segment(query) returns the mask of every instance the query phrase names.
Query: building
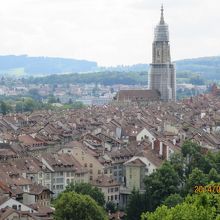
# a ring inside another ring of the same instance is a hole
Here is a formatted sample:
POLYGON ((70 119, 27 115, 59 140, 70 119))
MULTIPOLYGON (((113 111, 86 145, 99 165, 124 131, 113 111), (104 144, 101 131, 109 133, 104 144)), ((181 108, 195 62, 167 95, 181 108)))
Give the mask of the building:
POLYGON ((160 100, 160 92, 156 90, 141 90, 136 89, 134 90, 120 90, 113 99, 119 102, 141 102, 141 103, 145 102, 158 101, 160 100))
POLYGON ((119 193, 120 183, 119 183, 112 178, 113 177, 108 177, 108 176, 103 174, 103 175, 98 177, 96 180, 92 181, 92 185, 97 187, 103 192, 105 197, 105 201, 108 202, 110 201, 114 203, 115 203, 118 207, 120 198, 119 193))
POLYGON ((211 89, 213 95, 216 96, 220 96, 220 89, 216 86, 218 85, 214 84, 213 85, 211 89))
POLYGON ((174 64, 171 63, 170 49, 169 40, 169 34, 168 25, 165 23, 164 18, 163 11, 163 7, 162 5, 161 12, 161 16, 159 24, 157 25, 155 29, 152 56, 153 54, 152 60, 152 64, 150 65, 149 76, 149 89, 153 90, 157 90, 161 93, 161 98, 163 101, 167 101, 171 100, 175 101, 176 97, 176 76, 174 64))

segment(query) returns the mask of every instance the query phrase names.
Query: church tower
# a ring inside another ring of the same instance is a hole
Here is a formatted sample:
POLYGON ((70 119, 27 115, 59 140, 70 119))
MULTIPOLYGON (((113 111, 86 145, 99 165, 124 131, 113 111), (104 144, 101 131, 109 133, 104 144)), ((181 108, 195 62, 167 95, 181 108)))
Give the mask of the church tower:
POLYGON ((174 64, 171 63, 170 49, 169 40, 169 33, 168 26, 165 22, 164 20, 164 16, 163 11, 164 13, 163 5, 161 8, 161 16, 159 24, 157 25, 155 29, 153 45, 152 52, 152 64, 150 65, 149 76, 149 89, 153 90, 157 90, 159 91, 161 95, 161 99, 164 101, 175 101, 176 99, 176 74, 174 64))

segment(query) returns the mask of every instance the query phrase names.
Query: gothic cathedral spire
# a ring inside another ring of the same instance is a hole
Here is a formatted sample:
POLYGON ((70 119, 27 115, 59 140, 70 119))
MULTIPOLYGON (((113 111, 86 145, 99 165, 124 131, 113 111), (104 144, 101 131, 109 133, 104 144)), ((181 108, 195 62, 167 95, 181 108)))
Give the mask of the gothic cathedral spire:
POLYGON ((164 14, 163 3, 161 6, 161 13, 160 24, 163 24, 161 25, 165 24, 164 18, 164 14))
POLYGON ((164 16, 163 12, 164 12, 163 6, 162 4, 161 10, 161 14, 160 23, 156 26, 154 34, 153 49, 152 47, 153 51, 152 64, 150 65, 149 76, 149 88, 155 90, 159 91, 161 95, 161 99, 164 101, 171 101, 169 100, 175 101, 176 97, 176 74, 174 65, 171 62, 170 52, 169 37, 169 33, 168 26, 165 22, 164 20, 164 16))

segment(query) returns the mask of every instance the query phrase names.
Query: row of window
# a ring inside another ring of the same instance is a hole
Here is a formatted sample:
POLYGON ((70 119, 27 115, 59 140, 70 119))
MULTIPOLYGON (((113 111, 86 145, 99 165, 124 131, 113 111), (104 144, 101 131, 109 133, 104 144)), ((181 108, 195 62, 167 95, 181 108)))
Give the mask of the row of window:
MULTIPOLYGON (((91 164, 90 162, 89 167, 92 168, 93 166, 92 162, 91 164)), ((84 167, 88 167, 87 162, 86 164, 85 162, 84 167)))
POLYGON ((115 196, 112 195, 110 196, 108 196, 108 201, 119 200, 120 200, 120 195, 113 195, 115 196))
POLYGON ((66 176, 68 177, 72 176, 73 177, 74 176, 74 172, 66 172, 66 176))
POLYGON ((119 188, 117 187, 113 188, 109 188, 108 190, 108 193, 113 192, 118 192, 119 190, 119 188))
POLYGON ((64 188, 64 186, 62 185, 53 185, 53 189, 56 190, 54 189, 59 190, 63 190, 64 188))

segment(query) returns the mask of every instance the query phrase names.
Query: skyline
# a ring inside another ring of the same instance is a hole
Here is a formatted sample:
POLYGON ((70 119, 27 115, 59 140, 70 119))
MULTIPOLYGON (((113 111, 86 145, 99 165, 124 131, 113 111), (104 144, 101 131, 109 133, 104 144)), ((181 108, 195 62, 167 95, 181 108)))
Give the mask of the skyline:
MULTIPOLYGON (((13 55, 27 54, 30 56, 43 56, 60 57, 91 60, 98 62, 98 66, 132 65, 138 63, 150 63, 151 61, 154 27, 158 24, 160 16, 161 1, 145 0, 113 0, 110 2, 106 0, 63 0, 20 0, 19 2, 15 0, 9 0, 6 2, 2 2, 0 10, 0 19, 1 31, 0 40, 2 43, 0 50, 0 55, 13 55)), ((188 58, 219 55, 220 41, 220 30, 215 27, 215 24, 220 18, 219 10, 220 4, 217 0, 206 1, 208 0, 187 0, 183 2, 179 2, 172 0, 163 0, 165 22, 169 25, 171 46, 172 60, 176 60, 188 58)))

